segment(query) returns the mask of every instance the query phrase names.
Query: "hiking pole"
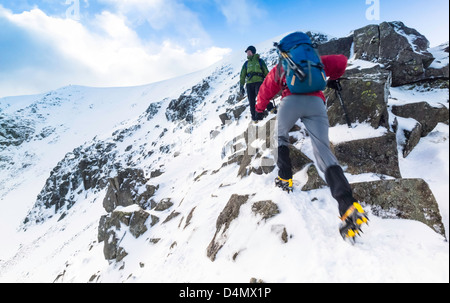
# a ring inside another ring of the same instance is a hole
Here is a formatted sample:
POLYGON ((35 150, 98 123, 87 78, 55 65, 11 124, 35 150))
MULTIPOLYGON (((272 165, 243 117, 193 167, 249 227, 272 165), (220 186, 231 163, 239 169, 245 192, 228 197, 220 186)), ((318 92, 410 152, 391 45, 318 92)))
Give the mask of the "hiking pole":
POLYGON ((344 103, 342 97, 341 93, 342 87, 339 81, 337 79, 336 83, 336 87, 337 86, 335 90, 337 96, 343 109, 346 121, 349 128, 352 128, 350 120, 348 116, 348 114, 344 103))

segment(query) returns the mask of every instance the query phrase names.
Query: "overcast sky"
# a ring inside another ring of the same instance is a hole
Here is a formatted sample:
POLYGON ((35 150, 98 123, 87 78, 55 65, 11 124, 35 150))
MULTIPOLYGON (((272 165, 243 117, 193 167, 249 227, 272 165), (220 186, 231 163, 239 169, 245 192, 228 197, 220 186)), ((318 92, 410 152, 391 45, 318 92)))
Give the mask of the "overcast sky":
POLYGON ((0 0, 0 97, 44 92, 71 84, 93 86, 123 86, 140 85, 167 79, 204 68, 216 62, 234 51, 241 51, 244 59, 244 50, 248 45, 260 43, 285 33, 297 30, 311 30, 320 31, 336 37, 346 36, 353 30, 369 24, 376 24, 386 21, 402 21, 408 26, 416 29, 428 38, 432 47, 448 41, 449 31, 449 5, 447 0, 298 0, 294 1, 252 0, 77 0, 0 0))

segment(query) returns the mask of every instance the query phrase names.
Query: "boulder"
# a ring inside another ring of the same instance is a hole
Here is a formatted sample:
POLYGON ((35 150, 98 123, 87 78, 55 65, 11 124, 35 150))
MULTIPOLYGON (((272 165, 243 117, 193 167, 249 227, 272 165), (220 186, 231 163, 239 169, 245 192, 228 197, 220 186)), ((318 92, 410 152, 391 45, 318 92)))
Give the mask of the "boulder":
POLYGON ((257 214, 261 215, 262 219, 266 220, 280 213, 278 206, 273 201, 269 200, 264 200, 266 201, 261 201, 253 203, 252 207, 252 211, 257 214))
POLYGON ((315 165, 314 164, 310 164, 307 170, 307 175, 308 179, 306 184, 302 187, 301 191, 307 191, 321 188, 327 186, 327 184, 320 176, 315 165))
MULTIPOLYGON (((111 213, 100 218, 98 230, 98 242, 104 242, 104 247, 103 251, 106 260, 111 260, 120 261, 128 254, 123 247, 119 245, 128 230, 135 238, 139 238, 144 233, 148 230, 146 222, 150 214, 139 208, 138 210, 132 211, 114 211, 111 213)), ((159 220, 157 217, 152 215, 151 218, 151 225, 159 220)))
MULTIPOLYGON (((388 112, 387 107, 391 77, 389 72, 377 65, 371 68, 362 69, 352 68, 347 70, 341 81, 342 88, 341 96, 351 123, 362 122, 369 123, 372 127, 377 128, 381 126, 388 128, 388 112)), ((334 126, 338 124, 346 124, 345 113, 338 96, 335 90, 327 88, 324 93, 327 98, 327 107, 330 126, 334 126)))
POLYGON ((350 36, 346 37, 337 39, 333 39, 326 42, 318 45, 317 49, 320 55, 322 56, 324 55, 341 54, 345 55, 349 59, 351 55, 351 49, 353 42, 353 36, 350 36))
POLYGON ((398 86, 426 79, 425 70, 430 66, 434 59, 431 53, 428 52, 429 43, 427 39, 414 29, 407 27, 402 22, 397 21, 393 22, 384 22, 379 25, 369 25, 354 31, 354 49, 355 59, 361 59, 384 64, 386 68, 392 72, 392 86, 398 86))
POLYGON ((120 171, 116 177, 108 179, 109 183, 106 195, 103 201, 103 205, 106 211, 111 212, 118 206, 123 206, 125 207, 133 204, 137 204, 145 208, 150 203, 150 199, 154 194, 158 187, 151 185, 145 185, 148 181, 144 174, 144 171, 140 169, 135 169, 130 168, 120 171), (142 186, 146 190, 141 191, 142 186))
POLYGON ((401 178, 398 160, 397 142, 395 133, 390 132, 385 135, 380 137, 355 140, 345 142, 332 146, 334 153, 341 164, 348 167, 347 168, 346 172, 353 174, 373 173, 391 176, 397 178, 401 178))
POLYGON ((226 241, 227 237, 226 233, 232 221, 238 217, 239 213, 240 207, 248 201, 249 197, 248 195, 241 195, 233 194, 230 198, 228 202, 225 207, 219 215, 216 222, 216 232, 213 238, 207 248, 207 257, 212 261, 214 261, 218 252, 223 246, 226 241))
POLYGON ((351 184, 354 196, 357 200, 365 203, 371 205, 373 214, 382 218, 407 219, 419 221, 427 225, 438 233, 445 237, 445 230, 436 200, 427 183, 421 179, 397 179, 393 180, 384 180, 351 184))
POLYGON ((440 122, 444 123, 449 124, 449 110, 446 106, 442 105, 439 107, 435 107, 431 106, 428 102, 419 102, 415 103, 411 103, 403 105, 392 105, 392 113, 397 116, 407 118, 413 118, 421 124, 421 136, 424 137, 428 135, 436 126, 440 122))

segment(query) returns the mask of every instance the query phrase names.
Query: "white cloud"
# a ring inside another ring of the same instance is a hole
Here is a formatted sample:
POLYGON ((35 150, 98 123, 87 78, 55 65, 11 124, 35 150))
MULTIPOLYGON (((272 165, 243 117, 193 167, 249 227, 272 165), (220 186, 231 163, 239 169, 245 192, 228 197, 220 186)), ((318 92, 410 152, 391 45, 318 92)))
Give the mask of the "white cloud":
POLYGON ((195 45, 207 45, 211 43, 211 39, 201 23, 197 14, 184 5, 183 1, 175 0, 98 0, 111 5, 115 8, 117 14, 125 15, 127 20, 136 25, 146 23, 151 26, 154 30, 159 31, 169 30, 172 31, 172 35, 176 36, 186 41, 195 41, 195 45))
MULTIPOLYGON (((11 46, 23 52, 20 48, 30 43, 26 39, 33 39, 33 48, 25 51, 29 52, 28 65, 15 67, 10 65, 6 68, 0 68, 0 97, 15 94, 42 92, 71 84, 94 86, 127 86, 145 84, 170 78, 207 67, 227 55, 232 50, 209 46, 198 48, 194 51, 188 51, 185 46, 170 39, 166 39, 161 43, 143 41, 130 26, 126 15, 104 11, 85 24, 69 19, 50 17, 38 8, 18 14, 14 14, 0 6, 0 21, 7 22, 24 33, 20 41, 11 46)), ((130 0, 128 4, 144 5, 144 1, 130 0)), ((199 41, 192 37, 186 43, 194 46, 199 41)), ((151 4, 164 6, 161 1, 147 1, 151 4)))
POLYGON ((241 31, 254 30, 257 26, 257 22, 266 16, 266 11, 258 7, 256 1, 242 0, 215 0, 216 3, 224 16, 226 17, 228 24, 233 25, 239 27, 241 31))

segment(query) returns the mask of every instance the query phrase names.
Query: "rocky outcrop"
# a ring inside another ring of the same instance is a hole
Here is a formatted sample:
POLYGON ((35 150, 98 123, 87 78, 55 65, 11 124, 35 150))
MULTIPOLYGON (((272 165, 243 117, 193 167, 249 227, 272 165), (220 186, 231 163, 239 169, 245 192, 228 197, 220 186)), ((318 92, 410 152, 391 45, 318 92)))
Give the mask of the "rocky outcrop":
MULTIPOLYGON (((207 248, 206 254, 211 261, 215 261, 217 253, 225 244, 230 235, 228 234, 228 230, 232 221, 239 217, 241 207, 250 199, 250 195, 243 195, 233 194, 224 208, 217 218, 216 225, 216 231, 214 236, 207 248)), ((266 221, 280 213, 278 206, 272 200, 265 200, 252 203, 252 211, 262 218, 260 219, 266 221)), ((280 233, 282 241, 286 244, 287 240, 287 233, 284 226, 277 225, 273 227, 275 233, 280 233)), ((236 255, 232 258, 235 259, 236 255)))
POLYGON ((199 84, 194 86, 190 89, 185 92, 177 99, 172 100, 169 105, 166 111, 166 118, 170 121, 184 120, 187 122, 192 123, 194 119, 193 114, 196 109, 197 105, 204 101, 205 97, 208 95, 208 91, 210 87, 208 80, 203 80, 203 82, 199 84))
POLYGON ((392 113, 400 117, 408 118, 412 118, 419 122, 420 126, 420 133, 421 137, 425 137, 435 128, 438 123, 442 123, 449 124, 449 110, 446 106, 442 105, 439 107, 434 107, 430 105, 426 102, 418 102, 416 103, 411 103, 403 105, 396 105, 392 106, 392 113))
POLYGON ((248 195, 241 195, 234 194, 230 198, 228 202, 225 207, 219 215, 216 222, 216 231, 214 236, 207 248, 207 257, 212 261, 214 261, 218 252, 223 246, 226 241, 227 237, 227 231, 232 221, 238 217, 239 213, 240 207, 248 201, 249 197, 248 195))
POLYGON ((371 205, 372 213, 382 218, 407 219, 419 221, 427 225, 438 233, 445 237, 445 231, 438 205, 427 183, 421 179, 397 179, 393 180, 384 180, 350 184, 354 192, 354 197, 360 201, 364 201, 367 204, 371 205))
POLYGON ((106 211, 111 212, 118 206, 126 207, 135 204, 145 208, 149 205, 150 199, 158 188, 157 186, 149 185, 145 184, 150 180, 145 177, 143 170, 129 168, 120 171, 116 177, 108 179, 109 184, 106 195, 103 201, 103 205, 106 211), (140 188, 146 188, 143 190, 140 188))
POLYGON ((429 43, 426 38, 414 29, 407 27, 401 22, 384 22, 379 25, 370 25, 354 31, 354 51, 356 59, 361 59, 380 63, 385 65, 386 69, 392 71, 392 86, 398 86, 422 80, 426 78, 425 70, 433 63, 434 58, 428 51, 429 43))
MULTIPOLYGON (((35 126, 33 121, 29 120, 20 119, 15 117, 9 117, 4 115, 0 113, 0 150, 10 145, 17 146, 31 139, 35 132, 35 126)), ((45 132, 43 132, 43 136, 45 136, 45 132)))
POLYGON ((131 211, 123 210, 115 210, 109 214, 101 217, 100 220, 98 230, 98 242, 104 242, 104 247, 103 251, 106 260, 111 260, 120 261, 128 254, 125 249, 126 248, 119 246, 122 240, 129 231, 133 237, 138 238, 148 230, 149 226, 152 226, 157 223, 159 219, 155 216, 151 215, 136 205, 136 209, 131 211), (150 216, 150 223, 146 222, 150 216))
MULTIPOLYGON (((371 68, 359 69, 350 67, 346 72, 341 81, 342 88, 341 95, 348 116, 351 123, 364 122, 369 123, 373 128, 384 127, 388 127, 388 102, 389 90, 391 83, 391 76, 390 72, 382 69, 378 65, 371 68)), ((346 124, 345 113, 339 97, 333 89, 326 89, 325 94, 327 98, 327 104, 330 126, 334 126, 338 124, 346 124)))
POLYGON ((114 169, 121 168, 118 164, 113 164, 117 151, 112 151, 116 145, 115 143, 101 141, 87 147, 82 146, 67 154, 53 169, 43 188, 37 197, 35 205, 24 220, 25 225, 31 222, 40 223, 53 216, 58 214, 61 219, 65 216, 65 212, 71 208, 76 200, 76 196, 84 191, 90 190, 99 191, 105 188, 108 182, 106 176, 114 169))
POLYGON ((341 54, 345 55, 348 58, 352 57, 351 56, 353 41, 353 35, 347 37, 335 39, 330 40, 324 43, 319 44, 317 48, 318 51, 320 55, 324 55, 341 54))
POLYGON ((334 146, 334 152, 341 165, 347 166, 347 172, 352 174, 373 173, 391 176, 397 178, 401 178, 398 160, 398 155, 396 138, 396 134, 390 132, 385 135, 380 137, 356 140, 341 143, 334 146))
POLYGON ((147 231, 149 227, 159 222, 159 218, 148 213, 145 209, 156 208, 160 211, 167 209, 174 204, 169 201, 164 200, 157 204, 152 203, 151 198, 159 187, 146 184, 149 180, 145 176, 143 170, 130 168, 119 171, 117 176, 109 179, 109 184, 106 195, 103 201, 103 205, 105 209, 109 214, 102 216, 99 222, 98 233, 98 238, 99 242, 104 242, 104 253, 105 259, 119 261, 123 259, 127 254, 126 250, 120 246, 120 242, 128 231, 136 238, 137 238, 147 231), (126 207, 130 207, 133 211, 128 211, 126 207), (151 218, 150 223, 146 222, 149 217, 151 218))

